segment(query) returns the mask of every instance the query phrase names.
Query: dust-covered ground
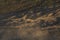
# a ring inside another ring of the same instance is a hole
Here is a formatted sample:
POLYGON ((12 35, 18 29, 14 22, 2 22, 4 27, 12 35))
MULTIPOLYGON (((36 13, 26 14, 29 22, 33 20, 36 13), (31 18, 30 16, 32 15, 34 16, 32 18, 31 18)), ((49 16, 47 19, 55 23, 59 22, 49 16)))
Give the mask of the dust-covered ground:
MULTIPOLYGON (((0 12, 0 40, 60 40, 60 2, 59 4, 60 1, 58 0, 56 2, 56 3, 55 7, 51 4, 55 2, 48 0, 50 1, 46 0, 49 2, 47 2, 49 4, 46 4, 46 2, 40 0, 32 0, 34 1, 31 0, 27 1, 29 0, 25 0, 21 1, 23 0, 18 1, 16 0, 17 1, 11 0, 9 0, 8 3, 4 4, 4 1, 4 0, 1 0, 0 2, 3 2, 1 3, 0 4, 2 6, 0 6, 2 10, 0 12), (43 3, 41 3, 41 2, 45 2, 43 3), (48 9, 47 7, 48 5, 48 9)), ((5 2, 7 2, 7 0, 5 0, 5 2)))

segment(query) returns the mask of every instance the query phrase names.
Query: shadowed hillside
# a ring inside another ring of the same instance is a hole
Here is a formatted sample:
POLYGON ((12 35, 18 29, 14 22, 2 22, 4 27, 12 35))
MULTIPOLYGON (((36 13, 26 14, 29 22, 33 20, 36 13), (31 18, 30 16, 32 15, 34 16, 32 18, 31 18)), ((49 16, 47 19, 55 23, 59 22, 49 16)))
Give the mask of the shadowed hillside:
POLYGON ((0 0, 0 40, 60 40, 60 2, 59 4, 60 0, 0 0))

